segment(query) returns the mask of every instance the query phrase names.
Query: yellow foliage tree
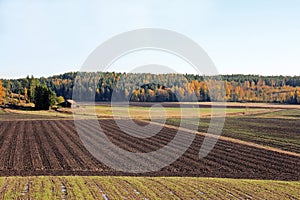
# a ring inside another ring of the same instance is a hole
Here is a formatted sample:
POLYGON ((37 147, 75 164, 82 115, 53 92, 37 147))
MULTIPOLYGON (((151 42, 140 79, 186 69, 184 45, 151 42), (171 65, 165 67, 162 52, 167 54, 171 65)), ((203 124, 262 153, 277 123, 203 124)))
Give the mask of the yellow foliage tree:
POLYGON ((5 89, 2 84, 2 82, 0 79, 0 104, 2 104, 4 100, 6 93, 5 94, 5 89))
POLYGON ((225 82, 225 86, 226 94, 226 100, 229 101, 231 97, 231 87, 230 82, 229 84, 226 80, 225 82))

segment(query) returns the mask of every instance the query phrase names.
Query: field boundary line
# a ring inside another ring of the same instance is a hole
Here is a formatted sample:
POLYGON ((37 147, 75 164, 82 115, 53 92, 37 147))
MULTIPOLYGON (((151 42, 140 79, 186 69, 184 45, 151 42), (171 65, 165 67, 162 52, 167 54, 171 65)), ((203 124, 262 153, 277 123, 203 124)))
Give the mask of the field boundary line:
POLYGON ((249 142, 233 138, 224 136, 219 136, 208 133, 190 130, 185 128, 173 126, 174 125, 163 124, 156 122, 149 121, 140 119, 137 119, 140 121, 149 123, 160 126, 168 128, 182 131, 194 134, 200 135, 206 137, 206 136, 214 138, 225 141, 234 143, 244 145, 261 149, 271 151, 278 153, 289 155, 293 156, 300 157, 300 154, 298 153, 284 150, 268 146, 266 146, 258 144, 251 142, 249 142))

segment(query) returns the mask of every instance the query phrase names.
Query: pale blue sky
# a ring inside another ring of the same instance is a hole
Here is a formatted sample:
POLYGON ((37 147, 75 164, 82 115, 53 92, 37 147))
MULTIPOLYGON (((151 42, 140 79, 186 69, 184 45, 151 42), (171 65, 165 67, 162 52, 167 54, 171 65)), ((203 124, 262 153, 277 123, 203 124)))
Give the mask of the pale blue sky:
MULTIPOLYGON (((131 0, 89 1, 71 0, 67 1, 57 0, 0 0, 0 78, 23 77, 27 75, 46 76, 69 71, 77 71, 91 52, 99 45, 111 37, 125 31, 141 28, 151 27, 168 29, 184 34, 201 45, 215 63, 220 73, 225 74, 237 73, 271 75, 300 75, 300 0, 294 0, 195 0, 131 0)), ((174 67, 180 72, 186 68, 177 60, 174 67)), ((126 62, 124 62, 121 70, 126 70, 126 62)), ((159 64, 161 57, 152 62, 159 64)), ((134 56, 126 58, 134 60, 134 56)), ((116 64, 122 65, 122 61, 116 64)))

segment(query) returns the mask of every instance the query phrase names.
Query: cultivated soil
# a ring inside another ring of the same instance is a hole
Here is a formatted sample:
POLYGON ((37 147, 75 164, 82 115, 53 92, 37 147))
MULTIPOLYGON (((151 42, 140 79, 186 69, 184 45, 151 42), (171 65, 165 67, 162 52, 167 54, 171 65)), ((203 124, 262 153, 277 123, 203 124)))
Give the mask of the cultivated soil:
MULTIPOLYGON (((186 176, 209 177, 232 178, 268 179, 277 180, 300 180, 300 157, 296 155, 291 155, 246 145, 241 143, 224 140, 220 139, 206 158, 199 158, 199 150, 205 136, 197 134, 195 139, 187 151, 175 162, 157 172, 153 172, 144 174, 133 174, 120 172, 109 168, 93 157, 86 149, 79 138, 72 120, 24 120, 22 121, 4 121, 0 122, 0 176, 17 176, 54 175, 97 175, 170 176, 186 176)), ((163 128, 158 134, 150 138, 144 139, 135 138, 121 131, 112 119, 104 119, 99 121, 104 132, 113 143, 126 150, 133 152, 149 152, 157 150, 170 142, 174 137, 177 131, 175 129, 168 127, 163 128)), ((89 130, 93 127, 87 119, 83 128, 89 130)), ((148 123, 139 121, 142 126, 148 123)), ((106 155, 113 158, 114 154, 106 155)), ((165 152, 166 156, 170 152, 165 152)))

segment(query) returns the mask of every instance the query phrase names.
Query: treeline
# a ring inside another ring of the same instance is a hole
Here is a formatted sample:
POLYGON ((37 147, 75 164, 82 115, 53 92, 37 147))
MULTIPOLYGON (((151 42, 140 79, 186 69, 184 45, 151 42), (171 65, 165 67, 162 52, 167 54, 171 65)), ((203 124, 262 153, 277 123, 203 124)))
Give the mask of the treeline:
POLYGON ((183 75, 179 74, 132 74, 108 72, 102 73, 87 73, 72 72, 46 78, 41 78, 27 77, 23 79, 3 80, 3 86, 5 89, 7 98, 11 95, 21 95, 28 102, 34 102, 36 87, 42 84, 51 90, 58 96, 62 96, 65 99, 72 99, 80 101, 109 101, 113 100, 120 101, 157 102, 164 101, 219 101, 224 100, 234 102, 259 102, 300 104, 300 76, 269 76, 247 75, 224 75, 220 77, 206 77, 188 74, 183 75))
POLYGON ((28 107, 32 107, 32 105, 27 105, 31 103, 34 105, 35 109, 40 110, 47 110, 56 104, 60 103, 64 101, 64 97, 57 97, 55 92, 47 86, 47 80, 44 78, 40 78, 28 77, 23 79, 7 80, 0 81, 0 104, 5 104, 9 106, 28 107))

